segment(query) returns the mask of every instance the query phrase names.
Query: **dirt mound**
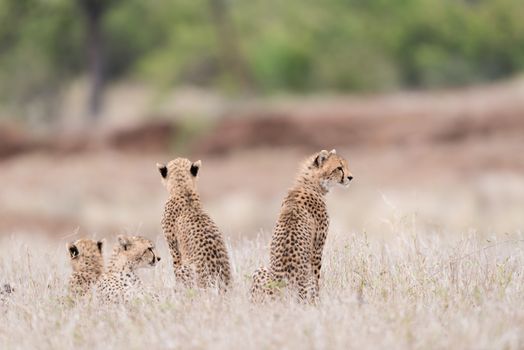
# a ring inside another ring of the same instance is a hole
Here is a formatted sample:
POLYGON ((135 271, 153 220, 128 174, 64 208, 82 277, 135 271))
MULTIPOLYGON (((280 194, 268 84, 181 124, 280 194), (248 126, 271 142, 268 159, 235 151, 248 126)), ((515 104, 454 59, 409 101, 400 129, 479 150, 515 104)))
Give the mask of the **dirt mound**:
POLYGON ((394 117, 374 118, 364 115, 355 117, 335 116, 320 116, 316 118, 304 118, 290 114, 248 115, 243 118, 224 119, 213 131, 197 142, 197 152, 205 154, 223 154, 241 149, 250 149, 260 147, 296 147, 311 150, 328 147, 361 147, 368 148, 409 145, 425 145, 463 142, 490 137, 524 138, 524 114, 509 114, 502 112, 481 117, 468 115, 459 115, 449 118, 419 114, 394 117))
POLYGON ((4 124, 0 124, 0 159, 15 156, 15 155, 33 150, 40 146, 40 143, 38 142, 30 135, 22 130, 22 129, 14 125, 4 124))
POLYGON ((498 139, 506 142, 509 138, 513 144, 524 143, 524 82, 518 82, 445 92, 403 93, 390 95, 359 97, 341 97, 337 99, 301 99, 286 102, 285 106, 267 105, 238 110, 223 117, 206 134, 190 135, 174 121, 149 118, 140 123, 121 129, 116 129, 73 135, 53 135, 45 139, 36 138, 13 127, 0 127, 0 159, 25 152, 38 151, 62 153, 108 150, 124 152, 167 152, 177 140, 192 141, 186 146, 189 150, 202 155, 220 155, 236 151, 267 147, 274 148, 301 148, 308 151, 332 147, 346 147, 366 149, 385 147, 452 145, 498 139))
POLYGON ((124 152, 163 152, 168 150, 177 130, 176 124, 167 121, 152 121, 119 129, 109 130, 102 133, 93 132, 52 135, 45 137, 36 136, 17 127, 9 125, 0 125, 0 160, 15 156, 19 154, 38 151, 46 153, 69 154, 99 150, 114 150, 124 152))
POLYGON ((121 151, 130 152, 163 152, 169 149, 177 132, 178 128, 176 124, 165 120, 158 120, 156 121, 148 122, 122 129, 112 131, 103 138, 102 143, 105 147, 121 151))
POLYGON ((203 153, 224 154, 235 150, 262 147, 299 147, 309 149, 346 146, 368 148, 409 145, 453 144, 475 140, 481 141, 490 138, 513 139, 524 143, 524 82, 518 82, 477 88, 434 93, 405 93, 393 95, 316 100, 301 100, 263 112, 257 110, 241 114, 229 115, 216 125, 214 130, 198 141, 197 151, 203 153))

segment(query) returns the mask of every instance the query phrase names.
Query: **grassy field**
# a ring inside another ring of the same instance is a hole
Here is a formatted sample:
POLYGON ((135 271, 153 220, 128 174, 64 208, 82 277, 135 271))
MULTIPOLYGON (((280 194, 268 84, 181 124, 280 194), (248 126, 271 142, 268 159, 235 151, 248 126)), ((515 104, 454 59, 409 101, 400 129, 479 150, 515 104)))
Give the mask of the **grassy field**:
POLYGON ((143 278, 149 288, 159 294, 160 302, 140 302, 127 306, 103 307, 87 301, 74 306, 64 302, 66 280, 70 271, 63 242, 21 235, 0 238, 0 267, 2 278, 12 283, 16 290, 0 313, 0 349, 51 348, 55 349, 106 348, 131 349, 149 348, 220 349, 272 348, 323 349, 345 348, 432 349, 520 349, 524 343, 524 237, 517 233, 488 239, 473 232, 452 238, 418 231, 416 226, 396 222, 391 228, 395 238, 387 242, 371 239, 361 232, 331 232, 325 250, 320 304, 314 307, 296 304, 291 298, 265 305, 252 305, 248 300, 249 276, 256 267, 265 262, 269 235, 263 232, 255 239, 240 240, 229 246, 236 280, 233 289, 225 298, 210 292, 176 290, 166 247, 160 235, 156 239, 161 256, 166 257, 155 269, 142 271, 143 278))
POLYGON ((82 82, 68 90, 57 135, 34 132, 32 123, 15 128, 0 125, 0 284, 9 283, 16 289, 5 301, 0 290, 0 349, 286 349, 524 349, 524 158, 520 155, 524 146, 524 83, 523 79, 489 86, 434 92, 417 91, 373 96, 296 96, 235 100, 197 89, 175 91, 157 106, 158 95, 128 82, 108 87, 103 122, 82 145, 72 132, 83 125, 82 82), (250 276, 257 267, 267 263, 270 235, 284 195, 302 159, 321 148, 334 148, 348 159, 355 179, 347 191, 336 189, 326 199, 331 222, 323 259, 320 303, 315 306, 299 305, 290 298, 264 305, 252 305, 248 300, 250 276), (202 160, 198 186, 204 206, 221 229, 229 246, 235 281, 230 294, 176 289, 168 251, 159 227, 166 194, 155 164, 179 156, 202 160), (106 239, 106 258, 119 233, 141 234, 156 241, 162 261, 152 270, 140 271, 145 284, 160 297, 157 302, 143 301, 124 306, 106 307, 87 301, 72 306, 65 294, 70 269, 65 244, 82 237, 106 239), (141 139, 125 128, 166 119, 177 133, 167 137, 168 147, 142 128, 141 139))
POLYGON ((265 150, 218 158, 204 158, 199 187, 205 207, 221 228, 228 243, 235 281, 232 291, 223 298, 212 292, 176 290, 168 249, 160 232, 160 219, 166 194, 154 164, 171 158, 168 154, 126 155, 109 152, 57 157, 33 154, 0 163, 0 183, 9 184, 0 190, 0 283, 9 282, 15 289, 5 304, 0 304, 0 349, 94 349, 206 349, 333 349, 337 348, 404 349, 519 349, 524 348, 524 180, 518 171, 487 170, 481 163, 476 169, 453 167, 438 157, 429 160, 414 153, 379 150, 364 151, 340 150, 347 155, 356 179, 348 190, 336 189, 326 198, 331 222, 323 260, 320 303, 316 306, 299 305, 290 298, 264 305, 252 305, 248 299, 250 276, 257 267, 267 263, 270 234, 283 196, 304 153, 287 150, 265 150), (105 307, 87 301, 74 306, 66 300, 66 284, 70 270, 65 244, 81 237, 106 238, 105 252, 107 257, 118 233, 139 233, 155 240, 162 260, 155 269, 140 271, 146 286, 159 295, 159 302, 139 302, 126 306, 105 307))

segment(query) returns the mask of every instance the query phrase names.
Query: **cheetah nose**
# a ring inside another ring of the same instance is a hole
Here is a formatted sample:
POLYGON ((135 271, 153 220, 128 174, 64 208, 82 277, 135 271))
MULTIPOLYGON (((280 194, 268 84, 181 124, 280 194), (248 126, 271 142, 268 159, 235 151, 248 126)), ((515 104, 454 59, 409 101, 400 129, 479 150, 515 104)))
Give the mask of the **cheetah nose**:
POLYGON ((159 257, 157 257, 157 261, 160 261, 162 259, 159 257))
POLYGON ((353 176, 349 176, 347 177, 348 181, 351 181, 353 178, 353 176))

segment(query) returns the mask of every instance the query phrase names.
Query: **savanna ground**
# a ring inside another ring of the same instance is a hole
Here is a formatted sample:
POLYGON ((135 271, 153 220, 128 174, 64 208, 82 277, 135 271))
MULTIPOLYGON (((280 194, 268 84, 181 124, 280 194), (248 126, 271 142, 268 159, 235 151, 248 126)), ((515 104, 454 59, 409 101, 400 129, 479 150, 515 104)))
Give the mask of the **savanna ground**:
MULTIPOLYGON (((222 154, 200 152, 122 152, 111 149, 96 149, 76 153, 28 152, 0 161, 0 282, 9 282, 16 290, 0 308, 0 349, 60 348, 213 348, 226 349, 265 348, 514 349, 524 348, 524 187, 522 151, 522 88, 504 114, 492 105, 508 106, 506 92, 498 103, 489 90, 483 98, 471 99, 437 96, 426 110, 438 112, 434 121, 414 103, 395 105, 364 104, 353 115, 385 110, 402 118, 379 130, 376 118, 367 135, 376 135, 375 144, 364 144, 365 135, 356 144, 333 141, 337 135, 326 136, 339 153, 348 157, 356 181, 347 190, 335 188, 326 200, 332 220, 324 254, 319 306, 298 305, 290 298, 265 305, 252 305, 248 300, 249 277, 258 266, 267 263, 270 234, 282 199, 293 178, 299 161, 318 147, 277 146, 245 144, 222 154), (204 161, 198 184, 205 207, 220 226, 228 244, 235 280, 232 291, 224 297, 211 292, 176 290, 169 255, 159 224, 166 195, 154 164, 182 154, 204 161), (126 306, 104 307, 88 302, 73 306, 64 300, 69 267, 65 244, 83 236, 106 239, 106 258, 118 233, 139 233, 155 240, 163 260, 156 268, 140 272, 147 286, 159 294, 159 302, 145 301, 126 306), (450 122, 452 133, 432 133, 439 128, 436 121, 450 122), (414 118, 402 123, 405 114, 414 118)), ((305 138, 319 134, 315 128, 311 134, 303 130, 305 138)), ((367 126, 355 124, 359 132, 367 126)), ((358 139, 359 133, 347 137, 358 139)))
MULTIPOLYGON (((235 277, 233 289, 225 298, 212 292, 184 291, 176 292, 172 271, 166 259, 153 270, 142 271, 147 286, 160 294, 159 302, 141 302, 127 306, 104 307, 88 302, 73 306, 62 302, 68 272, 64 246, 55 242, 24 235, 2 239, 0 264, 4 277, 15 285, 16 291, 1 313, 0 344, 3 349, 50 348, 56 349, 67 348, 193 348, 243 349, 248 348, 309 348, 320 349, 351 348, 520 349, 524 344, 524 312, 521 306, 524 301, 524 237, 517 233, 486 240, 474 232, 454 237, 448 237, 419 229, 410 222, 395 222, 389 233, 395 236, 389 243, 380 243, 361 232, 331 230, 324 257, 321 301, 318 306, 299 305, 289 298, 267 305, 253 305, 248 302, 249 275, 267 256, 267 234, 229 244, 235 277)), ((161 252, 166 256, 167 251, 161 236, 155 236, 161 252)))

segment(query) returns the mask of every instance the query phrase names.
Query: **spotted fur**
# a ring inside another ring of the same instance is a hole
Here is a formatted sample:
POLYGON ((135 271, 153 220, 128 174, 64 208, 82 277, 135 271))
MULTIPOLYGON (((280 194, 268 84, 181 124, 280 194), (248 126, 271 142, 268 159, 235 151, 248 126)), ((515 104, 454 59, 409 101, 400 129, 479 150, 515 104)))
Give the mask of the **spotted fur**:
POLYGON ((334 185, 338 184, 348 186, 353 177, 348 167, 348 162, 333 150, 329 152, 324 150, 306 159, 297 177, 295 185, 290 189, 283 202, 280 214, 273 233, 270 248, 270 263, 269 268, 263 267, 256 270, 252 278, 251 297, 253 301, 262 301, 269 297, 273 298, 282 292, 283 287, 289 286, 291 291, 297 293, 300 300, 304 301, 313 302, 317 300, 319 292, 319 284, 323 249, 328 230, 329 220, 325 202, 325 196, 334 185))
POLYGON ((80 239, 75 242, 67 244, 67 249, 71 265, 73 271, 69 279, 69 295, 74 299, 82 297, 88 293, 103 273, 104 264, 102 252, 103 242, 89 239, 80 239))
POLYGON ((228 254, 223 238, 217 226, 203 209, 196 187, 196 180, 201 164, 200 160, 193 163, 183 157, 170 161, 167 165, 157 164, 163 182, 170 196, 166 203, 162 223, 163 231, 171 253, 176 280, 187 287, 194 287, 205 288, 217 285, 222 292, 227 289, 231 282, 231 272, 228 254))
POLYGON ((145 290, 141 281, 136 272, 139 268, 154 267, 161 259, 157 254, 153 242, 146 238, 139 236, 129 236, 119 235, 118 242, 114 247, 110 261, 108 265, 107 272, 103 274, 96 286, 97 296, 102 302, 110 303, 127 302, 145 295, 145 290))

